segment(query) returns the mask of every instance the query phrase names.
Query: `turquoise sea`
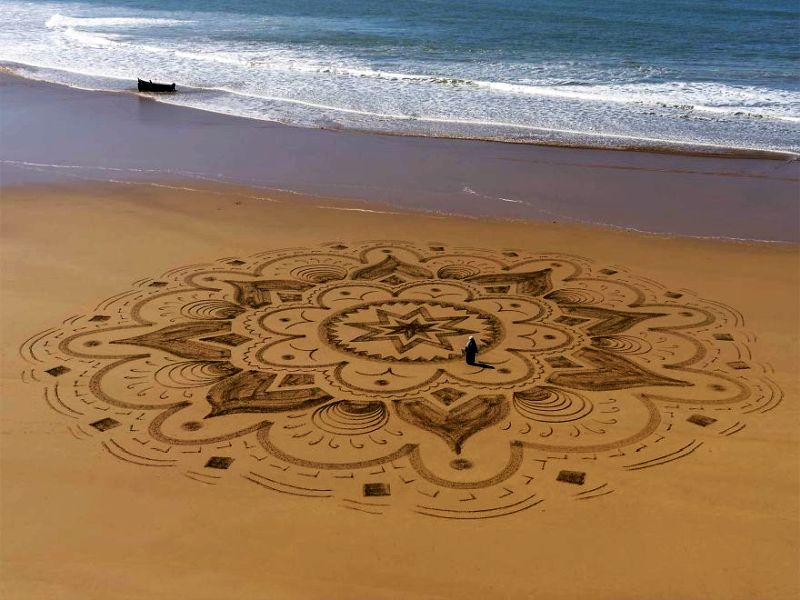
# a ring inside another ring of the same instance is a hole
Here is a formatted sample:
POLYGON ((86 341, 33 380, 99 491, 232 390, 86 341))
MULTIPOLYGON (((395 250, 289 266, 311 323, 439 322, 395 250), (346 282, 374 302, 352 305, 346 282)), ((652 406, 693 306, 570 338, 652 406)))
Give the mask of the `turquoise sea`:
POLYGON ((795 0, 605 0, 386 0, 132 0, 34 1, 0 0, 0 61, 23 75, 83 88, 123 91, 133 90, 136 77, 177 83, 181 92, 162 101, 219 112, 304 126, 365 130, 406 134, 616 146, 702 145, 800 151, 800 4, 795 0))

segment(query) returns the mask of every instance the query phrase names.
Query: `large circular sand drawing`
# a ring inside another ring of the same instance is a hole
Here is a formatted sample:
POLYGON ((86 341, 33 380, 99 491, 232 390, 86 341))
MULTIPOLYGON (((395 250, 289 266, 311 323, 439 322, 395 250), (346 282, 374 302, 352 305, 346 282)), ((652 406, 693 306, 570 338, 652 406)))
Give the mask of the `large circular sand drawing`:
POLYGON ((76 317, 27 341, 21 352, 36 365, 24 375, 43 384, 46 402, 68 419, 75 438, 97 438, 104 451, 126 462, 156 469, 173 469, 202 484, 215 485, 233 473, 273 492, 315 499, 332 498, 351 509, 378 514, 396 506, 443 518, 490 518, 514 513, 551 501, 589 500, 634 487, 639 472, 688 457, 702 447, 743 430, 748 414, 771 411, 780 401, 782 393, 750 355, 741 316, 732 309, 627 273, 622 267, 594 266, 589 260, 572 256, 376 242, 283 250, 176 269, 101 303, 92 314, 76 317), (461 350, 470 335, 481 348, 478 365, 466 365, 461 350))

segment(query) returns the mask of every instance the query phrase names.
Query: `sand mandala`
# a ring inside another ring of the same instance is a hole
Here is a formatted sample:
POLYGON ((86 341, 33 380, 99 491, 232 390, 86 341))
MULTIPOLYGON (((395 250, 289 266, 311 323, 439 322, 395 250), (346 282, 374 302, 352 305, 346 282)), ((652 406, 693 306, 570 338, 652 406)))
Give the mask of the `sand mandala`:
POLYGON ((377 515, 396 508, 448 519, 480 519, 507 515, 555 502, 583 501, 621 493, 635 493, 639 472, 678 461, 745 429, 748 416, 773 410, 782 394, 769 377, 769 366, 754 362, 747 345, 754 340, 736 310, 631 274, 619 266, 598 266, 581 257, 376 241, 282 250, 176 269, 102 302, 93 313, 73 318, 28 340, 20 350, 35 366, 23 375, 41 384, 46 402, 68 420, 75 438, 93 438, 106 453, 137 466, 173 470, 204 485, 216 485, 231 477, 241 477, 276 494, 338 502, 349 509, 377 515), (478 365, 466 365, 462 348, 470 335, 479 343, 478 365))

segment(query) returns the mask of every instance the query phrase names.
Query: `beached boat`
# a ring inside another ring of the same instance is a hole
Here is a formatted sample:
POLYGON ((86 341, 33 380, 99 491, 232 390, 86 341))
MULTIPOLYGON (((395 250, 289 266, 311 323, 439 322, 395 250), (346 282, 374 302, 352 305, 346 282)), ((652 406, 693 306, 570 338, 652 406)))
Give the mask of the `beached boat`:
POLYGON ((151 81, 153 80, 147 81, 138 78, 138 91, 143 92, 175 92, 176 90, 175 83, 170 84, 154 83, 151 81))

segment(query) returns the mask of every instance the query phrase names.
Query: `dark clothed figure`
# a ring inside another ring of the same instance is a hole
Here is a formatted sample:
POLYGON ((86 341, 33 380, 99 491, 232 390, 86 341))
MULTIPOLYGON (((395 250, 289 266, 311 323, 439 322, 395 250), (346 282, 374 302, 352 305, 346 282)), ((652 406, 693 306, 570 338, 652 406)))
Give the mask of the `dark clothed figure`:
POLYGON ((476 358, 478 350, 477 344, 471 335, 464 349, 466 362, 469 365, 474 365, 476 362, 476 358))

